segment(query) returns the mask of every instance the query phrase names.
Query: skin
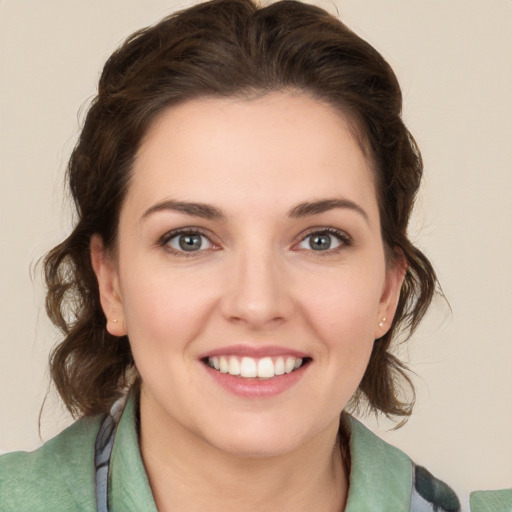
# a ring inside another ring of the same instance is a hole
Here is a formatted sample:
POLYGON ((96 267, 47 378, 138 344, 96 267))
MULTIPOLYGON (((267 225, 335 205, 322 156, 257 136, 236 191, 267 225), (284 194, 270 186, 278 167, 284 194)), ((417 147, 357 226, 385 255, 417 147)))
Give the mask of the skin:
POLYGON ((336 442, 340 414, 359 384, 369 360, 373 342, 386 332, 396 308, 403 275, 402 265, 386 265, 372 171, 341 113, 303 93, 278 92, 254 99, 198 99, 167 109, 152 125, 137 154, 132 180, 121 212, 115 257, 105 251, 98 236, 92 239, 91 252, 109 332, 118 336, 128 334, 136 364, 142 378, 141 405, 141 451, 159 510, 263 511, 344 510, 349 482, 336 442), (306 353, 311 360, 297 383, 274 397, 248 398, 231 393, 213 380, 200 356, 220 348, 226 351, 234 344, 262 347, 279 346, 306 353), (184 228, 199 231, 200 250, 184 252, 172 230, 184 228), (222 216, 207 219, 188 208, 161 207, 167 201, 207 204, 222 216), (305 211, 296 216, 298 205, 328 199, 345 201, 320 213, 305 211), (311 233, 320 234, 332 244, 328 250, 318 250, 311 233))

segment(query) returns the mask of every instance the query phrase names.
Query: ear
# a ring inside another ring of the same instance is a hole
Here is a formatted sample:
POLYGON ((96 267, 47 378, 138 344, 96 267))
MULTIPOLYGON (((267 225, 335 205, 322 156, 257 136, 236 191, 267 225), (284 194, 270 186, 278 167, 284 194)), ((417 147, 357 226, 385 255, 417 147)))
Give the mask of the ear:
POLYGON ((375 339, 380 338, 386 334, 390 327, 397 308, 400 295, 400 290, 406 274, 408 266, 406 259, 402 252, 395 252, 395 258, 387 265, 385 281, 379 304, 379 310, 375 325, 375 339))
POLYGON ((107 321, 106 327, 108 332, 113 335, 118 337, 127 335, 122 298, 120 291, 118 270, 115 262, 112 257, 106 250, 104 246, 103 241, 99 235, 92 235, 90 246, 91 262, 98 282, 101 305, 107 321))

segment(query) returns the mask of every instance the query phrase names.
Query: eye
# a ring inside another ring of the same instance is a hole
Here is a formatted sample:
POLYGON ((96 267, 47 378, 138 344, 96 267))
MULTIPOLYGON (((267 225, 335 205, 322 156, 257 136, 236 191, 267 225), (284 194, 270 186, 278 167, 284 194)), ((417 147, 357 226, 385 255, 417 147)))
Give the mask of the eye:
POLYGON ((350 237, 340 230, 331 228, 329 229, 319 230, 310 233, 302 239, 297 248, 321 252, 325 252, 339 249, 340 247, 350 245, 350 237))
POLYGON ((190 231, 171 232, 165 235, 160 242, 161 245, 169 248, 175 253, 192 253, 210 249, 214 246, 207 236, 199 232, 190 230, 190 231))

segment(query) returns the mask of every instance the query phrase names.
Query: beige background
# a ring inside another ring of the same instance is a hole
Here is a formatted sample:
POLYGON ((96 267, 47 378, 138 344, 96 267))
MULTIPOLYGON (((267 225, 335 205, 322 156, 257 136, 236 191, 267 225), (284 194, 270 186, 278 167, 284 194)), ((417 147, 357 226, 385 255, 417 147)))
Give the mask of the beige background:
MULTIPOLYGON (((338 9, 342 19, 381 51, 398 73, 404 92, 406 121, 423 151, 426 169, 426 178, 411 232, 420 247, 432 258, 452 307, 452 312, 440 301, 404 353, 416 373, 418 397, 415 413, 407 425, 397 432, 386 432, 389 423, 368 421, 380 433, 463 494, 474 488, 512 487, 512 264, 512 0, 342 0, 319 3, 333 13, 338 9)), ((0 0, 0 234, 2 246, 0 253, 0 450, 32 449, 41 443, 37 427, 39 410, 48 388, 46 365, 48 350, 59 338, 45 318, 39 274, 30 275, 29 268, 69 231, 70 213, 62 192, 63 171, 78 130, 77 111, 93 95, 100 68, 111 52, 129 33, 188 3, 169 0, 44 0, 0 0)), ((42 438, 49 438, 70 421, 51 393, 42 416, 42 438)))

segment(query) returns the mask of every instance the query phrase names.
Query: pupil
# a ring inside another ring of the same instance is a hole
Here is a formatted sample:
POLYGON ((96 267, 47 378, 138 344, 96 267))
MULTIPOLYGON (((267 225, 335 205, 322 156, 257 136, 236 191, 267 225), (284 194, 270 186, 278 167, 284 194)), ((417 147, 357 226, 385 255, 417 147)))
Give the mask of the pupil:
POLYGON ((179 239, 179 244, 181 249, 185 251, 192 251, 200 249, 201 245, 201 237, 198 235, 182 235, 179 239))
POLYGON ((310 245, 313 250, 326 250, 330 248, 331 244, 331 239, 329 235, 325 234, 320 234, 322 235, 316 235, 311 238, 310 245))

